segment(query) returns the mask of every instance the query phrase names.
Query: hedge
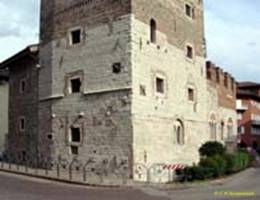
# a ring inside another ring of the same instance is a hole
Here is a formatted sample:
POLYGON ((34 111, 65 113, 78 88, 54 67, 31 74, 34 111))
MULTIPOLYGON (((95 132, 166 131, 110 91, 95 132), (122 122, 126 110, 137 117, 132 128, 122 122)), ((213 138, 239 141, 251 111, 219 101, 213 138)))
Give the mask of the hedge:
POLYGON ((195 166, 188 167, 183 170, 177 170, 177 174, 179 178, 179 181, 185 181, 202 180, 215 178, 235 173, 244 170, 249 167, 253 160, 253 159, 248 153, 243 151, 239 151, 234 154, 227 154, 222 144, 214 142, 209 144, 210 143, 205 144, 201 149, 200 147, 200 152, 202 156, 200 161, 198 165, 193 165, 195 166), (212 152, 209 151, 211 148, 212 152))

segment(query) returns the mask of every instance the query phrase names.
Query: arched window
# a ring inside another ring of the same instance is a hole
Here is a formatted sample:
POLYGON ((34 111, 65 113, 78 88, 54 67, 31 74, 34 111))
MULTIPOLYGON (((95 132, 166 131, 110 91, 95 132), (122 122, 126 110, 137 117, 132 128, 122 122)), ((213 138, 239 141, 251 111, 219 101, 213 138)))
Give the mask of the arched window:
POLYGON ((227 128, 227 135, 228 139, 232 138, 233 132, 233 122, 232 118, 230 118, 228 119, 227 128))
POLYGON ((213 113, 210 118, 209 126, 210 130, 211 139, 216 141, 217 139, 217 128, 216 117, 213 113))
POLYGON ((221 140, 224 140, 225 138, 224 131, 225 133, 225 122, 223 121, 221 121, 220 128, 221 136, 221 140))
POLYGON ((153 19, 151 19, 150 24, 150 40, 152 43, 156 43, 156 28, 157 30, 156 21, 153 19))
POLYGON ((184 134, 184 127, 182 121, 178 120, 177 119, 174 125, 174 128, 176 139, 177 144, 182 145, 185 143, 184 134))

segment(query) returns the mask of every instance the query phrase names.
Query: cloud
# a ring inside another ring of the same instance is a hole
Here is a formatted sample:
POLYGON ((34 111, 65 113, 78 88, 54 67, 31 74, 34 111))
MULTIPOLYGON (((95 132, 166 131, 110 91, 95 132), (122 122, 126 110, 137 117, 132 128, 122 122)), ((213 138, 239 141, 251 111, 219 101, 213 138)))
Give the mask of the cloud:
POLYGON ((208 47, 208 58, 220 65, 226 70, 230 72, 239 80, 251 80, 260 82, 260 59, 258 58, 260 53, 260 21, 259 14, 260 2, 256 1, 240 0, 217 0, 219 1, 206 0, 205 4, 205 13, 206 35, 208 47))
POLYGON ((28 0, 24 1, 18 0, 0 0, 0 62, 7 58, 11 56, 22 49, 26 46, 30 44, 38 42, 39 18, 39 0, 28 0))

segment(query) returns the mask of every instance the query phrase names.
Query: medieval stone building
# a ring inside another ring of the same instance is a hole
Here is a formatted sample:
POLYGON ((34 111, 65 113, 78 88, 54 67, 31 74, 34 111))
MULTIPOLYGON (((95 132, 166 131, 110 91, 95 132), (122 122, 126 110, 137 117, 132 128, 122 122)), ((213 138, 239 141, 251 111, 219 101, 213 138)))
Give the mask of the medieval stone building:
MULTIPOLYGON (((26 103, 34 106, 19 114, 23 118, 17 119, 19 110, 11 110, 10 121, 13 127, 9 134, 16 135, 10 145, 11 153, 32 157, 56 159, 61 156, 69 160, 76 158, 86 163, 86 168, 90 174, 103 173, 107 176, 114 176, 120 172, 124 173, 127 177, 142 181, 169 181, 172 177, 168 174, 159 180, 146 174, 147 170, 162 164, 168 165, 175 164, 189 165, 199 160, 198 148, 208 140, 218 140, 224 142, 235 134, 236 126, 235 95, 236 85, 231 76, 222 72, 216 75, 220 80, 215 79, 216 69, 209 64, 205 67, 206 46, 204 36, 203 0, 122 0, 118 1, 112 0, 42 0, 39 54, 39 63, 34 63, 34 57, 29 56, 32 52, 27 49, 10 69, 23 70, 27 74, 19 77, 11 73, 11 86, 28 76, 37 78, 37 85, 35 80, 30 81, 33 85, 29 85, 31 99, 26 103), (33 59, 31 64, 24 67, 19 63, 28 58, 33 59), (16 131, 20 127, 29 130, 21 136, 16 131), (29 137, 30 147, 24 143, 20 137, 29 137)), ((22 87, 17 85, 9 97, 14 100, 19 93, 18 89, 22 87)), ((21 111, 26 108, 19 104, 21 111)), ((17 105, 11 101, 11 107, 17 105)), ((27 101, 21 97, 20 102, 27 101)))

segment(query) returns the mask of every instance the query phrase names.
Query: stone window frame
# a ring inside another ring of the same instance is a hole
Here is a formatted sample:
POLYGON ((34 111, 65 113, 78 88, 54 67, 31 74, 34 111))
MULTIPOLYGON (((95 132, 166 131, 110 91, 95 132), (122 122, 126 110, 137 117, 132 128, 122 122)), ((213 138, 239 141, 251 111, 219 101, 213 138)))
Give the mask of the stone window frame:
POLYGON ((74 124, 70 126, 69 127, 68 134, 67 139, 68 137, 68 142, 70 146, 76 146, 78 147, 82 145, 84 140, 84 125, 82 124, 74 124), (71 129, 74 128, 79 128, 80 130, 80 141, 78 142, 73 142, 72 139, 72 134, 71 129))
POLYGON ((188 102, 192 103, 196 103, 197 101, 197 91, 195 86, 190 84, 189 84, 187 88, 187 96, 188 102), (192 90, 193 92, 193 98, 191 101, 189 94, 190 96, 189 91, 192 90))
POLYGON ((191 61, 189 62, 194 62, 195 60, 196 54, 195 50, 194 45, 188 42, 186 42, 185 49, 184 53, 185 51, 185 56, 186 60, 191 61), (189 53, 188 50, 189 47, 192 51, 192 57, 190 57, 188 53, 189 53))
POLYGON ((183 122, 184 121, 178 118, 176 120, 175 118, 174 125, 174 134, 175 142, 176 144, 181 146, 185 145, 185 127, 183 122))
POLYGON ((186 93, 186 97, 188 104, 193 106, 193 112, 197 112, 198 106, 198 90, 195 84, 194 83, 192 75, 188 80, 189 80, 186 87, 187 88, 186 93), (193 91, 193 99, 192 102, 189 98, 189 89, 192 89, 193 91))
POLYGON ((69 45, 68 44, 69 47, 78 46, 82 44, 84 39, 84 30, 82 26, 76 26, 74 27, 69 29, 67 35, 68 33, 68 43, 69 45), (76 31, 79 30, 80 32, 80 42, 78 43, 73 44, 72 39, 72 32, 76 31))
POLYGON ((156 97, 166 98, 167 96, 167 79, 166 75, 163 74, 165 73, 160 72, 156 72, 154 75, 153 81, 154 91, 156 97), (158 92, 157 89, 157 80, 158 78, 163 80, 164 89, 162 90, 164 90, 163 93, 158 92))
POLYGON ((186 1, 185 3, 184 1, 184 13, 185 15, 188 19, 193 21, 194 19, 195 21, 195 6, 190 2, 186 1), (187 8, 188 6, 190 10, 190 14, 187 13, 187 8))
POLYGON ((71 95, 80 94, 84 93, 84 72, 83 70, 80 70, 72 72, 66 74, 65 77, 65 96, 71 95), (73 80, 74 79, 80 79, 81 83, 80 92, 76 93, 72 93, 71 80, 73 80))
POLYGON ((24 116, 20 116, 18 122, 19 126, 18 124, 19 130, 19 132, 25 132, 26 128, 26 118, 24 116), (22 125, 23 124, 23 128, 22 125), (23 123, 22 122, 23 120, 23 123))
POLYGON ((234 119, 233 121, 232 117, 228 117, 227 122, 227 139, 232 139, 232 137, 234 134, 234 119))

